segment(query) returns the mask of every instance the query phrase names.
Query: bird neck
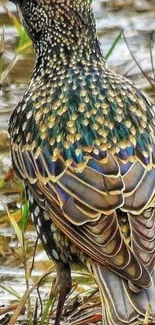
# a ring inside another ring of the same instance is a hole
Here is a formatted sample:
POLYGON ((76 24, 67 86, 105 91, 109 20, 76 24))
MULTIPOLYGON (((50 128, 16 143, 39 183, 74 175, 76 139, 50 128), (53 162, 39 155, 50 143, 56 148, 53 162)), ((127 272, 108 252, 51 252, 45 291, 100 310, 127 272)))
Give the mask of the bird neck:
POLYGON ((38 38, 35 38, 34 43, 33 41, 36 54, 36 68, 42 65, 54 65, 59 64, 63 65, 68 64, 71 62, 75 64, 83 61, 88 62, 99 61, 103 61, 103 57, 97 36, 96 29, 93 12, 91 8, 85 8, 84 6, 83 12, 81 12, 75 8, 69 8, 69 10, 66 10, 65 6, 55 12, 53 17, 48 24, 48 28, 45 27, 45 30, 42 30, 38 38))

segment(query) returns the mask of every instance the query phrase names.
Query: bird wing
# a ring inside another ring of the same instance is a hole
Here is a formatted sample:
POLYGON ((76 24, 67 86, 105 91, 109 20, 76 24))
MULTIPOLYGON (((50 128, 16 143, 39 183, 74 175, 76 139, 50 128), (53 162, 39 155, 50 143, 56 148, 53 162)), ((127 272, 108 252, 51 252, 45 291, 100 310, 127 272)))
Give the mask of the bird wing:
MULTIPOLYGON (((42 204, 40 193, 46 198, 48 210, 53 220, 72 243, 95 261, 105 266, 142 287, 147 287, 150 283, 150 275, 143 263, 143 257, 139 262, 133 251, 140 253, 143 247, 143 253, 149 256, 149 264, 151 268, 154 252, 154 229, 151 225, 153 216, 146 218, 143 212, 154 207, 155 197, 155 156, 154 133, 154 115, 153 106, 135 86, 126 80, 116 76, 108 71, 104 76, 102 70, 95 78, 94 84, 85 78, 85 87, 76 76, 75 80, 81 85, 81 93, 74 91, 65 80, 67 90, 65 97, 62 93, 62 89, 56 89, 55 95, 49 96, 48 102, 40 83, 38 87, 41 97, 27 92, 11 118, 10 131, 12 138, 12 155, 14 168, 18 176, 26 181, 32 189, 38 204, 42 204), (122 236, 117 217, 118 208, 130 214, 129 218, 130 224, 132 248, 127 245, 122 236), (19 123, 17 111, 22 109, 21 123, 19 123), (112 78, 114 90, 110 89, 111 85, 106 78, 112 78), (143 240, 148 242, 149 235, 150 239, 149 244, 143 246, 143 240), (97 89, 92 95, 91 85, 97 89), (58 100, 60 93, 65 101, 58 100), (103 85, 103 77, 107 85, 103 85), (137 243, 139 249, 134 249, 137 243), (92 109, 96 103, 96 109, 92 109), (138 240, 139 234, 142 239, 138 240), (84 118, 87 112, 87 119, 84 118)), ((82 77, 88 78, 87 74, 82 77)))
MULTIPOLYGON (((132 249, 128 246, 122 236, 115 211, 120 208, 131 213, 137 215, 153 204, 155 187, 154 184, 155 169, 147 170, 143 163, 138 160, 132 163, 128 161, 122 164, 121 160, 118 156, 107 153, 106 159, 98 160, 90 156, 83 169, 79 171, 75 163, 67 167, 61 158, 55 162, 51 161, 47 152, 41 151, 39 156, 35 157, 31 151, 22 151, 18 146, 17 150, 12 151, 14 164, 18 166, 18 174, 25 179, 34 190, 34 194, 40 205, 37 193, 41 193, 46 199, 46 206, 53 220, 61 231, 65 234, 76 247, 96 262, 104 266, 141 287, 148 287, 151 283, 151 277, 149 272, 145 266, 140 262, 134 254, 132 249), (139 197, 137 202, 137 192, 139 197)), ((147 228, 143 226, 143 238, 148 240, 147 233, 147 228)), ((151 261, 154 254, 154 247, 151 251, 151 261)), ((137 241, 136 236, 134 236, 134 241, 137 241)), ((152 233, 155 234, 154 228, 152 233)))

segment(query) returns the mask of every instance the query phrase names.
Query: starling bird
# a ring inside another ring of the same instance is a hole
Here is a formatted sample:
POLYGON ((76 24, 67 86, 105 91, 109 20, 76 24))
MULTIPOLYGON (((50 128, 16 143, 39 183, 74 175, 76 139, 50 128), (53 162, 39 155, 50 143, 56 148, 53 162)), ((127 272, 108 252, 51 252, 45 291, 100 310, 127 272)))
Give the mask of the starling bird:
POLYGON ((75 263, 85 266, 92 275, 99 288, 102 305, 103 325, 141 324, 148 310, 148 325, 155 321, 155 279, 154 275, 155 239, 155 130, 154 107, 142 92, 130 81, 112 72, 104 60, 96 32, 94 17, 89 0, 13 0, 19 7, 24 25, 33 43, 36 55, 36 60, 33 74, 27 90, 12 114, 9 125, 11 139, 13 168, 18 177, 24 181, 30 206, 30 213, 38 234, 49 257, 55 262, 57 270, 57 279, 54 290, 59 296, 55 321, 55 325, 59 325, 65 299, 71 288, 71 275, 70 266, 75 263), (130 241, 126 241, 119 222, 122 214, 129 224, 130 241))

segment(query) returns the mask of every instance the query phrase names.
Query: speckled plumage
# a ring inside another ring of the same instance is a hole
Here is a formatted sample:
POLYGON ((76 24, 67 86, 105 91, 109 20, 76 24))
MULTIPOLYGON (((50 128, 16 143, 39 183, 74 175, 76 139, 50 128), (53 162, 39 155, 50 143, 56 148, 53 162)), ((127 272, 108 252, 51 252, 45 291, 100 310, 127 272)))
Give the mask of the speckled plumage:
POLYGON ((28 89, 14 111, 10 119, 9 131, 11 136, 13 166, 18 176, 25 181, 30 205, 30 211, 38 233, 49 256, 57 263, 60 294, 55 324, 59 325, 64 299, 70 288, 70 264, 77 263, 85 265, 93 275, 100 289, 103 308, 103 321, 105 325, 140 324, 140 319, 144 318, 147 307, 151 304, 150 321, 155 318, 155 286, 150 284, 154 281, 155 231, 154 223, 155 219, 155 130, 154 107, 142 92, 130 81, 116 74, 110 70, 102 56, 96 32, 92 10, 88 0, 18 0, 24 23, 33 42, 36 53, 36 63, 28 89), (125 240, 119 224, 119 216, 123 213, 128 222, 130 230, 130 244, 125 240))

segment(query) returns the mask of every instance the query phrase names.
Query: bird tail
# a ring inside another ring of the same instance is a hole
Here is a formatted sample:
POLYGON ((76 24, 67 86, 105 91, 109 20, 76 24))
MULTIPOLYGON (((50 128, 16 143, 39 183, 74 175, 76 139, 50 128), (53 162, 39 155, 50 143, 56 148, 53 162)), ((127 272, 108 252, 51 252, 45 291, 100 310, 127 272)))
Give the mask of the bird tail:
POLYGON ((155 321, 155 280, 150 288, 142 290, 136 293, 132 291, 129 287, 128 282, 112 272, 97 264, 93 264, 91 267, 91 272, 95 280, 99 287, 102 302, 103 316, 103 325, 123 325, 128 324, 132 325, 139 324, 152 324, 153 321, 155 321))

